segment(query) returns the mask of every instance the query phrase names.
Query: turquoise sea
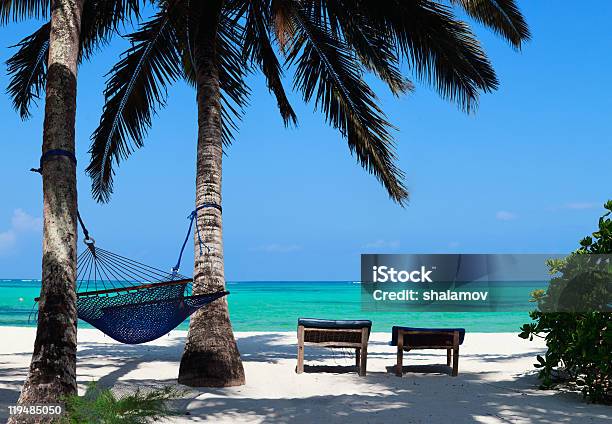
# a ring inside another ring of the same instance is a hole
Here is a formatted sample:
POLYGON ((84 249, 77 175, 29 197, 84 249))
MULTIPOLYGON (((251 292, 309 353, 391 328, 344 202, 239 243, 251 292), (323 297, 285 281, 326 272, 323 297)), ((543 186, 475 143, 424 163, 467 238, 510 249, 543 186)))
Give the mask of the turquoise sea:
MULTIPOLYGON (((520 326, 530 320, 527 312, 368 312, 361 310, 361 292, 359 284, 349 281, 318 281, 254 282, 228 282, 227 287, 231 294, 228 297, 232 322, 236 331, 291 331, 295 329, 298 317, 308 317, 342 319, 370 319, 373 323, 374 331, 389 331, 392 325, 402 325, 428 327, 444 326, 465 327, 468 331, 481 332, 517 332, 520 326)), ((40 291, 40 280, 0 280, 0 326, 36 326, 33 320, 35 309, 34 298, 38 296, 40 291)), ((81 328, 90 327, 86 322, 79 321, 81 328)), ((187 321, 178 328, 187 329, 187 321)))
MULTIPOLYGON (((232 322, 236 331, 294 331, 298 317, 309 317, 343 319, 369 319, 373 321, 374 331, 390 331, 391 326, 398 325, 431 327, 442 326, 465 327, 468 331, 479 332, 517 332, 520 326, 529 321, 528 312, 368 312, 362 311, 360 284, 352 282, 228 282, 227 287, 231 293, 228 297, 232 322)), ((32 280, 0 280, 0 326, 36 326, 33 320, 35 308, 34 299, 40 293, 40 281, 32 280)), ((79 321, 79 326, 90 327, 86 323, 79 321)), ((187 329, 187 321, 178 328, 187 329)))

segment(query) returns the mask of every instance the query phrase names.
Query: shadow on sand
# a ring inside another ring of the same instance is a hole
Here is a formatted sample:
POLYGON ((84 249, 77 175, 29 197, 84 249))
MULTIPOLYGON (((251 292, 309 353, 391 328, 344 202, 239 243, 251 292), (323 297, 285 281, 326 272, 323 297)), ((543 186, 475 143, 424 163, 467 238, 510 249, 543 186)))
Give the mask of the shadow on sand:
MULTIPOLYGON (((272 423, 317 423, 322 422, 345 423, 384 423, 388 422, 427 423, 447 422, 462 423, 495 422, 499 423, 522 422, 547 424, 580 422, 597 423, 612 422, 610 407, 586 404, 575 394, 535 390, 538 381, 532 373, 502 382, 486 381, 487 372, 461 372, 455 379, 448 376, 450 368, 443 364, 435 364, 442 358, 432 358, 431 364, 404 366, 405 375, 401 378, 394 376, 394 353, 380 349, 387 344, 373 341, 370 345, 369 358, 380 358, 390 362, 385 371, 369 372, 366 377, 350 376, 355 372, 353 352, 339 353, 326 349, 309 348, 307 352, 306 378, 354 379, 355 394, 321 395, 287 398, 248 395, 236 388, 218 389, 205 388, 189 389, 184 398, 175 402, 175 407, 186 412, 176 422, 214 422, 223 419, 227 422, 249 421, 272 423), (318 363, 331 360, 344 362, 331 365, 318 363)), ((183 339, 170 338, 161 345, 146 345, 140 346, 87 342, 79 344, 78 360, 80 369, 79 384, 86 383, 97 368, 112 367, 98 380, 101 385, 114 388, 119 392, 136 387, 155 387, 176 383, 175 379, 155 380, 131 380, 123 378, 144 362, 158 361, 179 362, 183 347, 183 339)), ((239 338, 239 345, 244 362, 276 362, 296 359, 296 346, 281 334, 256 334, 239 338)), ((0 381, 11 381, 0 390, 0 419, 6 418, 7 406, 17 400, 21 382, 25 377, 27 368, 10 368, 0 354, 0 381)), ((463 354, 462 359, 470 358, 501 363, 534 354, 510 355, 463 354)), ((410 352, 411 357, 430 356, 426 353, 410 352)), ((29 352, 11 355, 28 355, 29 360, 29 352)))

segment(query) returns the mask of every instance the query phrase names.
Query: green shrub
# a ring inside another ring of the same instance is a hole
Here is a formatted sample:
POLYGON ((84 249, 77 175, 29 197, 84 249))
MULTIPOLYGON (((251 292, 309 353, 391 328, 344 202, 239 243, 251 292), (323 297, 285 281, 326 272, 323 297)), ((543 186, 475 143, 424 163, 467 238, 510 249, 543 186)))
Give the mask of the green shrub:
POLYGON ((612 221, 609 217, 612 212, 612 200, 603 205, 609 211, 599 219, 599 229, 589 237, 584 238, 580 243, 580 248, 566 258, 547 261, 550 271, 553 276, 547 290, 532 293, 533 301, 537 302, 538 309, 529 314, 533 322, 523 325, 519 337, 532 340, 534 336, 545 338, 548 350, 543 357, 538 354, 536 367, 540 369, 539 374, 543 388, 549 388, 560 382, 574 384, 580 387, 585 397, 594 402, 609 402, 612 398, 612 314, 610 310, 610 282, 611 270, 609 262, 585 271, 582 266, 593 257, 583 255, 600 255, 612 253, 612 221))
POLYGON ((145 424, 157 422, 169 417, 181 414, 167 406, 168 401, 181 397, 184 393, 168 386, 162 389, 149 390, 145 391, 138 389, 133 393, 120 396, 116 396, 110 389, 99 388, 97 383, 93 382, 88 385, 86 392, 83 396, 74 395, 67 397, 64 401, 66 408, 66 412, 59 421, 62 424, 145 424))

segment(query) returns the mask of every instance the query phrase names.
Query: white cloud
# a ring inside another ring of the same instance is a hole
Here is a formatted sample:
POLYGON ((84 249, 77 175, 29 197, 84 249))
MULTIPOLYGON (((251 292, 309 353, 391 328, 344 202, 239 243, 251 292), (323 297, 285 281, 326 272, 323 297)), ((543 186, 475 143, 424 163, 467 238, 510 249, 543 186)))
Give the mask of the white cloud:
POLYGON ((21 209, 16 209, 13 214, 12 221, 12 227, 15 231, 19 232, 32 231, 38 231, 42 230, 42 218, 38 217, 38 218, 32 216, 25 212, 21 209))
POLYGON ((400 243, 399 240, 394 240, 388 241, 380 239, 379 240, 365 244, 363 248, 374 249, 395 249, 400 247, 400 243))
POLYGON ((8 231, 2 232, 0 234, 0 253, 9 250, 15 244, 16 238, 15 234, 13 231, 9 230, 8 231))
POLYGON ((503 211, 498 211, 496 214, 496 219, 499 220, 504 221, 508 221, 517 219, 517 215, 514 213, 507 211, 505 211, 501 210, 503 211))
POLYGON ((568 209, 580 210, 583 209, 591 209, 597 206, 598 204, 599 203, 591 202, 576 202, 572 203, 568 203, 563 206, 563 208, 568 209))
POLYGON ((42 219, 34 217, 30 215, 21 209, 15 209, 11 221, 10 228, 0 233, 0 253, 5 252, 14 247, 20 235, 26 233, 40 231, 42 228, 42 219))
POLYGON ((286 245, 275 243, 258 246, 251 249, 251 250, 255 251, 271 253, 284 253, 293 252, 299 250, 301 250, 301 246, 294 244, 290 244, 286 245))

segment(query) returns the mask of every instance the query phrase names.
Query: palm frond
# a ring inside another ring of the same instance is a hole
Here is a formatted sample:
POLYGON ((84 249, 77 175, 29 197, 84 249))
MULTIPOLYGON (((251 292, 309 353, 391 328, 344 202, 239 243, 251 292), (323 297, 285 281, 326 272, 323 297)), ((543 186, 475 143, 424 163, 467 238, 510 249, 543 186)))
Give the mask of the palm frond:
POLYGON ((281 52, 285 53, 290 40, 293 40, 295 35, 295 28, 293 24, 291 4, 284 0, 270 0, 270 6, 273 28, 275 33, 275 37, 279 45, 281 52))
POLYGON ((390 125, 377 104, 377 100, 373 92, 361 77, 361 68, 359 62, 348 45, 336 37, 330 29, 321 25, 316 15, 308 13, 298 1, 286 0, 284 10, 290 11, 291 24, 295 32, 287 58, 290 63, 296 66, 294 81, 295 88, 302 92, 305 101, 310 101, 314 96, 316 107, 322 109, 330 125, 339 130, 347 139, 350 151, 355 153, 360 164, 367 170, 375 175, 386 188, 391 198, 401 205, 406 201, 408 194, 402 183, 403 174, 395 165, 394 143, 388 131, 390 125))
POLYGON ((219 69, 219 83, 221 91, 221 115, 223 144, 230 145, 233 139, 233 135, 238 129, 237 122, 241 120, 250 92, 245 82, 246 65, 240 48, 244 34, 244 29, 232 14, 221 14, 217 35, 217 53, 219 69))
POLYGON ((257 1, 249 2, 248 16, 247 14, 245 29, 245 40, 243 50, 243 57, 252 64, 255 63, 261 70, 266 79, 267 85, 270 92, 273 93, 276 99, 278 108, 285 125, 297 125, 297 117, 286 95, 282 82, 283 72, 271 42, 269 33, 271 26, 269 9, 261 2, 257 1))
POLYGON ((12 99, 13 106, 18 112, 21 118, 25 120, 31 116, 30 107, 32 102, 39 98, 45 87, 46 77, 46 67, 49 43, 49 37, 50 25, 47 23, 40 27, 37 31, 22 40, 15 46, 19 48, 15 54, 7 61, 7 69, 8 73, 11 77, 7 91, 12 99))
POLYGON ((404 94, 414 89, 414 85, 402 75, 399 66, 399 59, 394 49, 393 40, 388 37, 385 31, 380 30, 368 22, 367 17, 360 13, 347 13, 349 5, 340 0, 321 1, 324 12, 320 18, 326 19, 333 31, 344 38, 345 42, 353 49, 364 66, 387 84, 392 93, 397 96, 404 94))
POLYGON ((431 83, 444 98, 457 102, 463 109, 469 112, 477 105, 480 91, 487 92, 497 89, 498 81, 494 71, 487 57, 469 26, 455 17, 449 7, 427 0, 380 0, 375 3, 352 0, 343 0, 359 9, 369 23, 381 31, 386 31, 390 39, 407 60, 418 77, 431 83))
POLYGON ((196 15, 199 11, 197 5, 192 6, 192 1, 198 2, 196 0, 186 0, 174 6, 180 9, 172 23, 174 25, 177 36, 178 44, 182 57, 183 76, 186 82, 194 88, 196 83, 195 54, 195 37, 197 33, 198 27, 197 23, 198 19, 196 15))
POLYGON ((49 0, 0 0, 0 27, 10 22, 20 21, 28 19, 39 19, 47 17, 49 9, 49 0))
POLYGON ((117 32, 121 24, 131 23, 135 19, 139 19, 141 15, 141 7, 149 1, 146 0, 84 0, 81 28, 81 59, 89 60, 93 54, 97 52, 99 48, 107 43, 112 35, 117 32))
MULTIPOLYGON (((244 2, 236 0, 231 0, 224 3, 222 12, 219 17, 220 21, 217 25, 216 53, 219 77, 219 85, 221 92, 221 113, 222 135, 223 145, 230 145, 238 128, 238 124, 244 113, 244 108, 248 103, 248 99, 250 92, 245 82, 247 67, 240 50, 244 36, 244 28, 241 24, 241 18, 245 11, 244 2)), ((177 6, 180 10, 173 21, 178 38, 183 74, 186 81, 192 86, 196 86, 197 44, 198 32, 202 24, 201 19, 203 13, 208 13, 197 0, 186 0, 183 4, 177 6)))
POLYGON ((498 34, 503 37, 517 49, 521 49, 522 43, 530 39, 530 32, 527 24, 522 14, 516 4, 515 0, 449 0, 454 4, 460 5, 471 17, 492 29, 498 34))
POLYGON ((63 400, 66 407, 66 413, 58 420, 59 424, 90 423, 101 423, 144 424, 162 422, 174 416, 181 415, 179 411, 171 407, 170 402, 185 396, 186 392, 170 386, 152 389, 146 389, 137 388, 135 391, 117 394, 110 389, 100 386, 94 382, 87 384, 86 393, 82 396, 74 395, 68 396, 63 400))
MULTIPOLYGON (((16 45, 19 49, 7 62, 8 74, 12 76, 7 91, 11 97, 15 108, 19 113, 22 120, 31 117, 30 107, 33 101, 40 97, 45 88, 46 66, 49 42, 49 23, 45 23, 35 32, 22 40, 16 45)), ((115 0, 111 1, 99 0, 85 0, 83 8, 83 16, 81 28, 81 59, 88 59, 102 44, 106 43, 110 35, 116 30, 120 22, 126 21, 133 17, 139 17, 140 0, 115 0)))
POLYGON ((167 10, 161 10, 149 21, 141 25, 140 29, 128 36, 133 45, 124 54, 121 60, 111 69, 105 92, 105 104, 99 125, 92 135, 91 154, 91 161, 87 169, 88 174, 92 177, 92 193, 97 200, 105 202, 109 200, 113 186, 113 162, 117 164, 131 154, 135 148, 143 147, 143 139, 151 123, 151 115, 165 103, 167 86, 182 76, 180 65, 180 56, 176 48, 177 44, 173 25, 168 24, 171 12, 167 10))

